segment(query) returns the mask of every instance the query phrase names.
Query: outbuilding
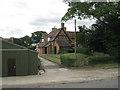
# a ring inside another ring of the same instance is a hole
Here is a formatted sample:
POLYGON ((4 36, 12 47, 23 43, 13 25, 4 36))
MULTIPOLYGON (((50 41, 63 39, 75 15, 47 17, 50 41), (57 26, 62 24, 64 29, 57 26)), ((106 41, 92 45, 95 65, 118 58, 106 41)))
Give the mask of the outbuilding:
POLYGON ((2 39, 0 39, 0 42, 3 44, 1 44, 2 46, 0 50, 0 51, 2 54, 2 76, 17 76, 32 75, 37 74, 38 70, 38 57, 36 52, 21 46, 13 43, 8 42, 2 39))

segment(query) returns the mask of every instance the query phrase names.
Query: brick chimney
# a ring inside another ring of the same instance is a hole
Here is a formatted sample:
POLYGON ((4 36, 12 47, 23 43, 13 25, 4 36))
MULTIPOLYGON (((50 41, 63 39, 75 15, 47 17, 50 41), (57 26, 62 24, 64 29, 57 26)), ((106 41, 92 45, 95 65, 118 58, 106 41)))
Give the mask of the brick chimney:
POLYGON ((13 37, 9 38, 4 38, 2 39, 8 42, 14 43, 14 41, 13 37))
POLYGON ((61 23, 61 28, 64 28, 64 23, 61 23))
POLYGON ((66 27, 64 27, 64 23, 61 23, 61 28, 63 28, 66 32, 66 27))
POLYGON ((52 28, 52 31, 56 30, 58 28, 52 28))

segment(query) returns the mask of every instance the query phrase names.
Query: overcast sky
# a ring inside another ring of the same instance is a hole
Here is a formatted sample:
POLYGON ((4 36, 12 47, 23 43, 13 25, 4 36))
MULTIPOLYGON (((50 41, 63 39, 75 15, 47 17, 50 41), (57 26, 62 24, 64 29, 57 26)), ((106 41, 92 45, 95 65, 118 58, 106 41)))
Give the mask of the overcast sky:
MULTIPOLYGON (((61 17, 66 13, 68 8, 69 8, 67 4, 63 3, 63 0, 0 0, 0 37, 6 38, 13 37, 19 38, 24 36, 27 35, 31 36, 31 33, 37 31, 46 31, 48 34, 55 25, 56 28, 60 28, 61 26, 61 17)), ((93 22, 94 24, 94 20, 90 21, 91 20, 77 20, 77 25, 83 25, 90 26, 93 22)), ((74 31, 74 24, 73 20, 70 20, 66 22, 65 25, 66 26, 68 31, 74 31)))

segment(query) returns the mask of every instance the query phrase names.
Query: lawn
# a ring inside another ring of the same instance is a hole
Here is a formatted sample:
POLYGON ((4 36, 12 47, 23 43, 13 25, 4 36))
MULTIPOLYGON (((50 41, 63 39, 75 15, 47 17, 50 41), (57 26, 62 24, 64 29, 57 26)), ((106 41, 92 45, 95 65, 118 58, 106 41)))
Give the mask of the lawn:
MULTIPOLYGON (((110 68, 119 67, 118 63, 109 63, 105 64, 100 64, 90 65, 82 67, 80 67, 81 69, 84 68, 110 68)), ((40 56, 46 59, 49 60, 58 64, 61 64, 60 55, 62 54, 49 54, 45 55, 40 56)), ((82 58, 88 55, 78 54, 77 53, 77 58, 82 58)), ((69 55, 71 58, 75 58, 75 57, 72 53, 70 56, 70 53, 65 55, 69 55)), ((75 68, 76 68, 76 67, 75 66, 75 68)), ((78 68, 78 67, 77 66, 77 68, 78 68)))
MULTIPOLYGON (((64 54, 64 55, 73 59, 75 59, 76 57, 75 58, 75 53, 66 53, 68 54, 64 54)), ((82 58, 87 57, 87 55, 79 53, 77 53, 77 60, 78 59, 82 58)))
MULTIPOLYGON (((60 55, 62 54, 48 54, 40 56, 46 59, 54 62, 58 64, 61 64, 60 55)), ((81 54, 77 54, 77 58, 82 58, 86 56, 86 55, 81 54)), ((68 55, 72 58, 75 58, 75 54, 74 56, 73 53, 69 53, 68 55), (70 54, 71 54, 71 55, 70 56, 70 54)), ((67 55, 67 54, 66 53, 66 55, 67 55)))
POLYGON ((58 64, 61 64, 60 59, 60 54, 49 54, 45 55, 40 56, 46 59, 54 62, 58 64))

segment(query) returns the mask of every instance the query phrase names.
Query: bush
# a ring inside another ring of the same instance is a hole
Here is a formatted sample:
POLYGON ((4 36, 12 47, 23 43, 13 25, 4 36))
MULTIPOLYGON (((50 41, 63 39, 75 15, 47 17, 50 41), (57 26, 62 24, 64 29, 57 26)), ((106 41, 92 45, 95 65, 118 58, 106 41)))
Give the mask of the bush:
POLYGON ((80 59, 85 57, 87 55, 81 54, 78 53, 77 55, 77 59, 75 58, 75 54, 73 53, 66 53, 68 54, 64 54, 60 56, 61 62, 61 64, 66 66, 69 67, 74 67, 78 66, 78 60, 80 60, 80 59))
POLYGON ((88 59, 89 66, 90 65, 96 64, 105 63, 116 62, 116 61, 115 57, 111 56, 90 56, 88 59))
MULTIPOLYGON (((88 54, 86 55, 90 54, 90 52, 89 48, 77 47, 76 49, 77 53, 88 54)), ((73 49, 75 49, 74 46, 73 49)))
MULTIPOLYGON (((108 53, 112 56, 114 56, 119 60, 120 60, 120 46, 115 46, 117 47, 111 47, 107 49, 108 53)), ((119 62, 120 62, 120 61, 119 61, 119 62)))
POLYGON ((69 53, 69 49, 63 49, 59 50, 58 54, 62 54, 69 53))
POLYGON ((61 65, 62 64, 68 67, 74 67, 75 66, 75 62, 78 60, 76 59, 73 57, 74 58, 70 57, 70 54, 64 54, 60 56, 61 61, 61 65))
POLYGON ((30 46, 27 48, 34 50, 36 49, 36 46, 30 46))

